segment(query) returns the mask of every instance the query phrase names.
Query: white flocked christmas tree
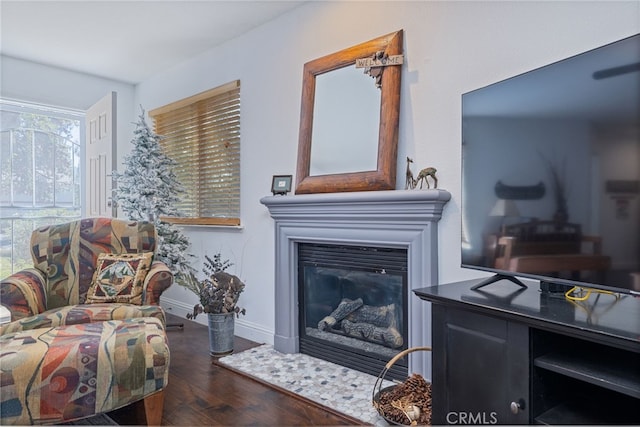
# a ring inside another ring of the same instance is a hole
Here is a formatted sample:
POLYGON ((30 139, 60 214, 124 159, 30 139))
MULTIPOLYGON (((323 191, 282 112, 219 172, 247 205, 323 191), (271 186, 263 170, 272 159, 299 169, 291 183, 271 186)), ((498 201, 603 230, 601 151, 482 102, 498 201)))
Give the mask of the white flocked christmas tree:
POLYGON ((114 172, 117 187, 114 191, 114 200, 129 219, 154 222, 158 235, 156 259, 164 262, 174 274, 179 284, 182 275, 194 273, 189 261, 192 256, 187 252, 190 242, 178 227, 160 218, 168 216, 181 216, 176 206, 184 189, 173 170, 177 163, 165 154, 160 144, 161 137, 153 132, 146 123, 144 110, 142 110, 134 131, 133 150, 124 159, 124 173, 114 172))

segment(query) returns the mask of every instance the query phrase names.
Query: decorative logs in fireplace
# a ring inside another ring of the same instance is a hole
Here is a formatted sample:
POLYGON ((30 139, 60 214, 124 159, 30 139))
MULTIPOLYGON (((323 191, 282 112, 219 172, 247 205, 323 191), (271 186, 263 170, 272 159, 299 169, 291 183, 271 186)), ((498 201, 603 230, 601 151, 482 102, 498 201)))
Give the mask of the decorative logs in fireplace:
POLYGON ((391 348, 399 348, 403 346, 404 342, 402 335, 397 328, 395 304, 380 306, 364 305, 362 298, 351 300, 344 297, 336 309, 318 323, 318 330, 335 333, 376 343, 391 348))

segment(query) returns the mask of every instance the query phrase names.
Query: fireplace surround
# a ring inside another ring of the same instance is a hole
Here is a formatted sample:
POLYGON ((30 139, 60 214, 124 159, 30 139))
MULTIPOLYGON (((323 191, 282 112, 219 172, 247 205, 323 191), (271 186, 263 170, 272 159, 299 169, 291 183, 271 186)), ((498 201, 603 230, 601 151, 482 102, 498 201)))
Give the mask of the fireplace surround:
MULTIPOLYGON (((437 223, 440 219, 445 205, 450 199, 450 193, 442 189, 425 190, 402 190, 332 193, 264 197, 260 200, 268 209, 275 223, 275 327, 274 346, 276 350, 286 353, 298 353, 300 348, 299 331, 297 246, 301 243, 360 245, 384 248, 403 248, 407 250, 407 269, 408 293, 407 309, 408 327, 408 347, 424 346, 431 342, 431 307, 413 294, 411 290, 437 284, 438 274, 438 244, 437 223)), ((408 373, 419 373, 427 378, 431 378, 431 365, 430 354, 425 352, 413 352, 408 357, 408 373)))

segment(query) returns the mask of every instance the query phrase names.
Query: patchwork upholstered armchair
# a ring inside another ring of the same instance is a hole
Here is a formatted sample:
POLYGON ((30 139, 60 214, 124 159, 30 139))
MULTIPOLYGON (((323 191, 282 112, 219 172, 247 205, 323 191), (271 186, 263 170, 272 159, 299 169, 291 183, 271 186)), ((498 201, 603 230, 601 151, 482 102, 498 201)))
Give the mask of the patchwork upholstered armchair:
POLYGON ((163 404, 163 392, 168 380, 169 353, 165 331, 165 314, 158 304, 161 293, 172 284, 173 276, 165 264, 150 259, 156 248, 156 231, 152 223, 103 218, 89 218, 58 225, 41 227, 32 233, 31 248, 34 267, 17 272, 0 282, 0 303, 11 311, 11 322, 0 326, 0 424, 54 424, 84 418, 116 409, 135 402, 144 412, 148 424, 160 424, 163 404))

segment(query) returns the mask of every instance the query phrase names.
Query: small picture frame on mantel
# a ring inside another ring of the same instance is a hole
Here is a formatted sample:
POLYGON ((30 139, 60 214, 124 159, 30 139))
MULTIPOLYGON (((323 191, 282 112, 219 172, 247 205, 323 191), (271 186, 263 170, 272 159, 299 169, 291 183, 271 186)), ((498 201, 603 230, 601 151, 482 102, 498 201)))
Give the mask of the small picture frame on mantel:
POLYGON ((274 196, 277 195, 285 195, 291 191, 292 179, 292 175, 274 175, 272 181, 272 188, 271 190, 274 196))

